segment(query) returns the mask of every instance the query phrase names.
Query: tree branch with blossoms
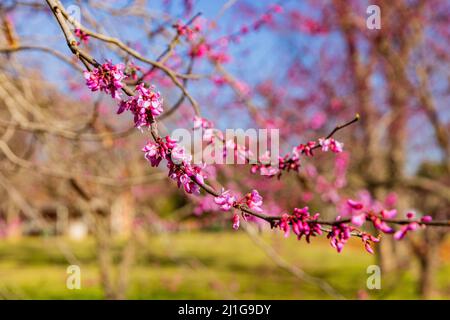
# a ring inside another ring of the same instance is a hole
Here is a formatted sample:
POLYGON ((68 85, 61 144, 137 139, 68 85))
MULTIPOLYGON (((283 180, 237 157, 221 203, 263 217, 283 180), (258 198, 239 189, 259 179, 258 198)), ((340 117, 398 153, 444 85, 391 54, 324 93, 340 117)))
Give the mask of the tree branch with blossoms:
MULTIPOLYGON (((320 220, 320 213, 311 213, 308 207, 294 208, 291 214, 273 215, 262 212, 263 199, 257 190, 253 190, 241 197, 223 188, 219 191, 204 181, 207 177, 203 167, 192 164, 191 160, 179 146, 177 142, 168 136, 162 137, 159 132, 156 119, 163 115, 163 98, 154 86, 150 86, 140 81, 133 90, 126 85, 125 80, 130 75, 126 73, 124 64, 113 64, 110 60, 102 64, 78 46, 90 36, 98 40, 114 45, 137 59, 163 71, 193 106, 196 117, 201 118, 198 104, 179 80, 188 78, 170 69, 161 61, 148 59, 129 47, 119 40, 91 31, 69 17, 61 3, 56 0, 46 0, 61 28, 72 53, 77 56, 87 69, 84 73, 86 84, 91 91, 100 91, 111 96, 119 105, 118 114, 128 111, 134 115, 134 126, 140 129, 149 129, 152 139, 142 149, 146 158, 153 167, 158 167, 163 160, 167 161, 168 176, 172 179, 189 194, 198 194, 202 190, 214 197, 214 201, 222 211, 234 211, 232 217, 233 228, 238 230, 241 216, 244 220, 251 216, 267 221, 271 227, 282 230, 286 236, 292 231, 299 239, 304 237, 308 243, 311 238, 325 233, 331 244, 339 253, 352 235, 361 238, 366 250, 372 254, 372 243, 379 242, 381 234, 392 234, 396 240, 401 240, 410 232, 427 226, 434 227, 450 227, 450 221, 433 221, 429 215, 416 219, 412 213, 408 213, 406 219, 394 219, 397 215, 397 211, 383 209, 377 212, 372 211, 361 203, 348 199, 347 204, 351 218, 343 218, 339 216, 334 220, 320 220), (359 228, 366 224, 370 224, 378 231, 378 235, 370 234, 359 228), (72 23, 77 29, 78 42, 67 24, 72 23), (394 224, 401 227, 397 230, 393 228, 394 224), (122 93, 126 94, 129 98, 123 98, 122 93)), ((277 169, 260 164, 252 165, 252 172, 267 170, 270 176, 281 175, 281 171, 299 170, 300 164, 299 160, 301 155, 312 156, 315 149, 337 153, 342 152, 343 144, 332 138, 335 133, 357 122, 359 115, 352 120, 335 128, 324 138, 298 145, 291 153, 280 159, 277 169)))

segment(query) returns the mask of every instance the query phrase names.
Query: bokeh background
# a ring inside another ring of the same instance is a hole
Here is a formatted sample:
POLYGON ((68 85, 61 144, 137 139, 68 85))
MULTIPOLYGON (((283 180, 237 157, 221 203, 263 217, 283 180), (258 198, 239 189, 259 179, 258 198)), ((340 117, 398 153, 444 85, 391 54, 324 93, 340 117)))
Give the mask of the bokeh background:
MULTIPOLYGON (((84 84, 83 65, 72 56, 61 31, 45 1, 7 0, 0 2, 0 298, 11 299, 419 299, 450 298, 450 245, 447 228, 428 228, 398 242, 384 236, 374 255, 367 254, 359 239, 352 239, 341 254, 336 253, 326 238, 313 239, 311 244, 288 237, 259 221, 244 222, 238 231, 232 231, 229 214, 217 211, 211 197, 187 195, 168 179, 165 167, 151 168, 140 151, 150 136, 134 128, 130 115, 116 115, 117 104, 104 94, 90 92, 84 84), (376 264, 382 268, 382 289, 367 289, 368 266, 376 264), (81 271, 81 290, 69 290, 66 285, 68 266, 77 264, 81 271)), ((450 220, 450 144, 449 71, 450 4, 446 1, 428 0, 360 1, 352 0, 316 1, 172 0, 149 1, 141 0, 61 1, 66 8, 79 11, 82 24, 89 29, 117 38, 149 59, 156 59, 172 42, 173 46, 164 63, 178 72, 195 75, 183 83, 199 103, 203 117, 213 122, 217 128, 280 128, 281 155, 302 142, 321 137, 359 113, 362 120, 335 135, 345 146, 343 154, 334 155, 325 153, 302 159, 301 171, 284 174, 281 179, 252 175, 248 165, 220 165, 208 168, 208 178, 242 194, 256 188, 264 198, 264 211, 276 215, 305 206, 331 220, 343 212, 346 198, 362 201, 367 208, 396 208, 402 218, 408 210, 440 220, 450 220), (373 3, 381 8, 381 30, 366 27, 367 7, 373 3), (189 23, 194 35, 172 41, 176 35, 174 24, 189 23)), ((159 129, 169 134, 175 128, 192 128, 194 113, 189 103, 165 74, 152 67, 113 45, 91 37, 79 45, 99 61, 123 62, 163 93, 166 112, 159 129)))

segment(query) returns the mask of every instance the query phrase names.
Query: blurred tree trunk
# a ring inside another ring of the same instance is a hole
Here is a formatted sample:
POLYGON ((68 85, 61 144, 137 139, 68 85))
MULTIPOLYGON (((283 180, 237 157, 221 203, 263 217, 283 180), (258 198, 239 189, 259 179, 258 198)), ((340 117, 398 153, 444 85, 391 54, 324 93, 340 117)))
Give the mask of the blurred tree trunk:
POLYGON ((423 299, 431 299, 436 292, 435 276, 439 265, 439 257, 440 237, 435 233, 427 229, 424 232, 423 240, 419 242, 411 241, 412 248, 418 259, 419 263, 419 271, 418 292, 423 299))
POLYGON ((112 270, 111 241, 111 236, 109 222, 109 215, 101 214, 101 213, 96 215, 96 222, 94 228, 95 229, 94 233, 97 245, 97 256, 99 267, 100 279, 101 283, 106 299, 115 299, 116 297, 112 279, 112 270))
POLYGON ((437 262, 438 258, 437 254, 439 248, 433 245, 429 245, 428 248, 423 256, 419 257, 420 267, 419 292, 423 299, 430 299, 436 291, 434 281, 435 272, 437 269, 437 262))

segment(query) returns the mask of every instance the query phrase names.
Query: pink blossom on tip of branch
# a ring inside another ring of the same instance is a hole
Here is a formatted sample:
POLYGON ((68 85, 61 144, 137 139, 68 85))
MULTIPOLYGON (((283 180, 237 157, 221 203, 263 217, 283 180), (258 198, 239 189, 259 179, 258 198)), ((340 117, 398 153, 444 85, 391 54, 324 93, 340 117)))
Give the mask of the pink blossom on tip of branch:
POLYGON ((312 141, 310 141, 305 144, 301 144, 294 148, 293 153, 302 154, 302 153, 306 155, 307 156, 313 156, 312 149, 316 146, 316 142, 312 141))
POLYGON ((411 212, 408 212, 406 215, 407 219, 413 219, 415 217, 415 213, 411 212))
POLYGON ((339 142, 336 140, 332 138, 325 139, 323 138, 318 139, 318 140, 321 147, 322 151, 326 152, 330 150, 335 153, 341 153, 343 150, 343 143, 339 142))
POLYGON ((419 226, 420 225, 416 222, 412 222, 408 224, 400 228, 401 229, 394 233, 394 239, 399 240, 403 239, 409 231, 415 231, 419 226))

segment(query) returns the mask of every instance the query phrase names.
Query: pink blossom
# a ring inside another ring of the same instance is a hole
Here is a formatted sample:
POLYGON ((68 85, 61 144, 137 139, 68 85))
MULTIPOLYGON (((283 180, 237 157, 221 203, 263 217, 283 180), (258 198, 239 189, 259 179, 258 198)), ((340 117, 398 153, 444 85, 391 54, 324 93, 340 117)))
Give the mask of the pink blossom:
POLYGON ((290 217, 288 214, 283 214, 279 223, 279 227, 283 232, 284 230, 284 236, 286 237, 289 235, 290 227, 289 223, 290 217))
POLYGON ((126 73, 131 76, 131 77, 133 80, 137 80, 138 78, 138 72, 141 71, 141 67, 140 67, 131 61, 127 64, 126 69, 126 73))
POLYGON ((357 202, 351 199, 348 199, 347 202, 348 206, 352 209, 357 210, 361 210, 363 208, 363 204, 359 202, 357 202))
POLYGON ((154 91, 154 86, 149 87, 151 88, 146 88, 143 83, 136 86, 136 91, 138 92, 137 101, 137 106, 143 109, 150 109, 151 114, 156 117, 160 115, 163 110, 162 106, 163 100, 159 92, 154 91))
POLYGON ((424 215, 421 219, 421 222, 426 222, 424 223, 430 222, 432 221, 432 217, 428 215, 425 216, 424 215))
MULTIPOLYGON (((211 52, 209 56, 210 58, 213 62, 223 64, 228 62, 232 59, 231 58, 227 53, 223 52, 211 52)), ((244 85, 246 84, 239 82, 236 84, 239 91, 241 91, 244 89, 250 89, 244 85)), ((206 52, 210 49, 204 51, 206 51, 206 52)))
POLYGON ((325 123, 327 118, 325 113, 323 112, 318 112, 314 114, 310 121, 310 125, 311 129, 316 130, 320 129, 325 123))
POLYGON ((228 211, 232 208, 236 201, 236 199, 235 197, 231 195, 229 190, 226 191, 222 190, 222 192, 220 196, 216 197, 215 198, 214 200, 216 204, 218 204, 223 211, 228 211))
POLYGON ((310 237, 320 235, 322 234, 321 225, 317 221, 319 216, 318 212, 313 216, 310 215, 308 207, 301 208, 303 209, 295 208, 294 209, 293 215, 283 214, 277 226, 283 231, 286 237, 289 235, 290 229, 292 225, 293 232, 298 236, 296 237, 300 240, 304 235, 307 242, 310 243, 310 237))
POLYGON ((411 212, 408 212, 406 215, 407 219, 413 219, 415 217, 415 213, 411 212))
MULTIPOLYGON (((215 130, 211 128, 206 128, 208 129, 203 130, 203 141, 210 143, 213 143, 215 138, 215 130)), ((230 145, 229 144, 228 140, 226 143, 226 146, 230 145)))
POLYGON ((210 48, 208 44, 204 43, 200 43, 199 45, 195 46, 191 49, 190 55, 193 57, 202 57, 206 55, 210 50, 210 48))
POLYGON ((194 129, 203 128, 203 129, 212 128, 213 126, 213 124, 209 121, 201 117, 195 116, 194 117, 194 129))
POLYGON ((117 112, 119 114, 126 110, 130 110, 134 114, 134 118, 135 126, 139 128, 149 126, 152 122, 154 117, 159 116, 163 111, 163 100, 159 92, 155 91, 154 85, 147 89, 142 82, 141 84, 137 85, 135 89, 136 95, 125 101, 121 101, 119 108, 117 112))
POLYGON ((260 171, 261 175, 268 176, 273 176, 279 173, 279 169, 269 166, 271 165, 261 166, 260 171))
POLYGON ((283 8, 282 6, 278 4, 275 4, 271 6, 271 9, 276 13, 281 13, 283 12, 283 8))
MULTIPOLYGON (((328 239, 329 237, 331 246, 336 249, 339 254, 342 251, 344 246, 348 240, 351 236, 351 228, 345 224, 343 223, 339 223, 341 224, 333 225, 331 230, 328 234, 327 237, 328 239)), ((340 218, 339 216, 338 219, 340 218)))
POLYGON ((192 156, 187 152, 186 152, 185 148, 180 146, 175 146, 171 151, 171 157, 172 161, 176 164, 190 163, 191 159, 192 161, 192 156))
POLYGON ((372 254, 374 253, 374 252, 371 246, 371 242, 379 242, 380 240, 380 239, 371 235, 367 233, 363 233, 361 236, 361 238, 364 244, 365 248, 366 251, 372 254))
POLYGON ((325 152, 330 150, 335 153, 339 153, 343 151, 343 143, 339 142, 336 140, 332 138, 325 139, 321 138, 317 141, 319 141, 319 145, 323 148, 320 149, 325 152))
MULTIPOLYGON (((89 40, 89 35, 85 33, 85 32, 78 28, 74 30, 74 32, 75 36, 79 38, 82 43, 87 44, 89 40)), ((80 45, 80 43, 79 41, 77 45, 80 45)))
POLYGON ((397 211, 396 209, 388 210, 385 209, 381 211, 381 214, 384 219, 392 219, 397 215, 397 211))
POLYGON ((201 169, 195 166, 191 166, 188 164, 184 167, 177 165, 171 161, 168 161, 167 166, 169 170, 168 176, 172 179, 176 181, 179 189, 182 185, 186 193, 193 194, 199 194, 200 188, 198 184, 202 184, 204 179, 203 175, 201 173, 201 169))
POLYGON ((352 216, 351 221, 354 225, 359 227, 363 225, 366 220, 366 215, 367 214, 364 213, 360 214, 352 216))
POLYGON ((225 77, 221 76, 214 75, 211 79, 215 85, 219 87, 222 86, 227 83, 227 79, 225 77))
POLYGON ((162 159, 162 156, 160 150, 160 146, 155 143, 152 142, 148 142, 142 149, 143 152, 145 152, 145 157, 151 164, 151 166, 156 167, 158 166, 162 159))
POLYGON ((246 198, 246 203, 249 208, 254 210, 258 212, 262 212, 262 210, 260 207, 263 203, 263 199, 259 194, 257 190, 252 190, 251 193, 248 193, 245 198, 246 198))
POLYGON ((126 77, 124 73, 125 66, 121 64, 114 65, 109 61, 102 65, 97 68, 95 68, 91 71, 85 71, 84 76, 86 80, 86 84, 91 91, 102 91, 106 93, 111 95, 115 99, 120 99, 120 90, 123 86, 122 82, 126 77))
POLYGON ((240 220, 239 215, 235 213, 233 216, 232 221, 233 225, 233 229, 235 230, 239 230, 238 229, 240 225, 240 220))
POLYGON ((420 225, 416 222, 413 222, 401 227, 401 229, 394 233, 394 239, 399 240, 403 239, 409 231, 413 231, 417 229, 419 226, 420 225))
POLYGON ((179 36, 185 36, 187 40, 191 41, 195 39, 196 33, 200 31, 201 27, 199 24, 196 25, 192 28, 187 25, 182 25, 181 23, 177 23, 172 26, 176 29, 179 36))
POLYGON ((384 202, 387 207, 391 208, 395 206, 398 200, 398 197, 396 193, 394 192, 390 192, 386 197, 384 201, 384 202))
POLYGON ((147 145, 142 148, 142 151, 145 152, 145 158, 150 162, 152 166, 158 166, 161 160, 167 157, 171 150, 176 147, 176 141, 172 139, 168 136, 166 136, 165 139, 161 139, 156 143, 149 141, 147 145))
POLYGON ((307 156, 311 156, 313 155, 312 151, 316 144, 314 141, 310 141, 305 144, 301 144, 296 147, 295 150, 297 152, 300 154, 304 154, 307 156))
POLYGON ((301 209, 294 207, 292 226, 293 232, 297 235, 299 240, 304 236, 309 244, 311 236, 321 235, 322 233, 321 229, 321 225, 316 222, 319 217, 319 213, 317 213, 313 216, 309 213, 309 209, 307 206, 301 209))
POLYGON ((377 230, 379 230, 384 233, 393 233, 394 231, 394 229, 390 227, 387 223, 383 221, 378 217, 374 215, 371 215, 370 218, 371 219, 374 226, 377 230))

